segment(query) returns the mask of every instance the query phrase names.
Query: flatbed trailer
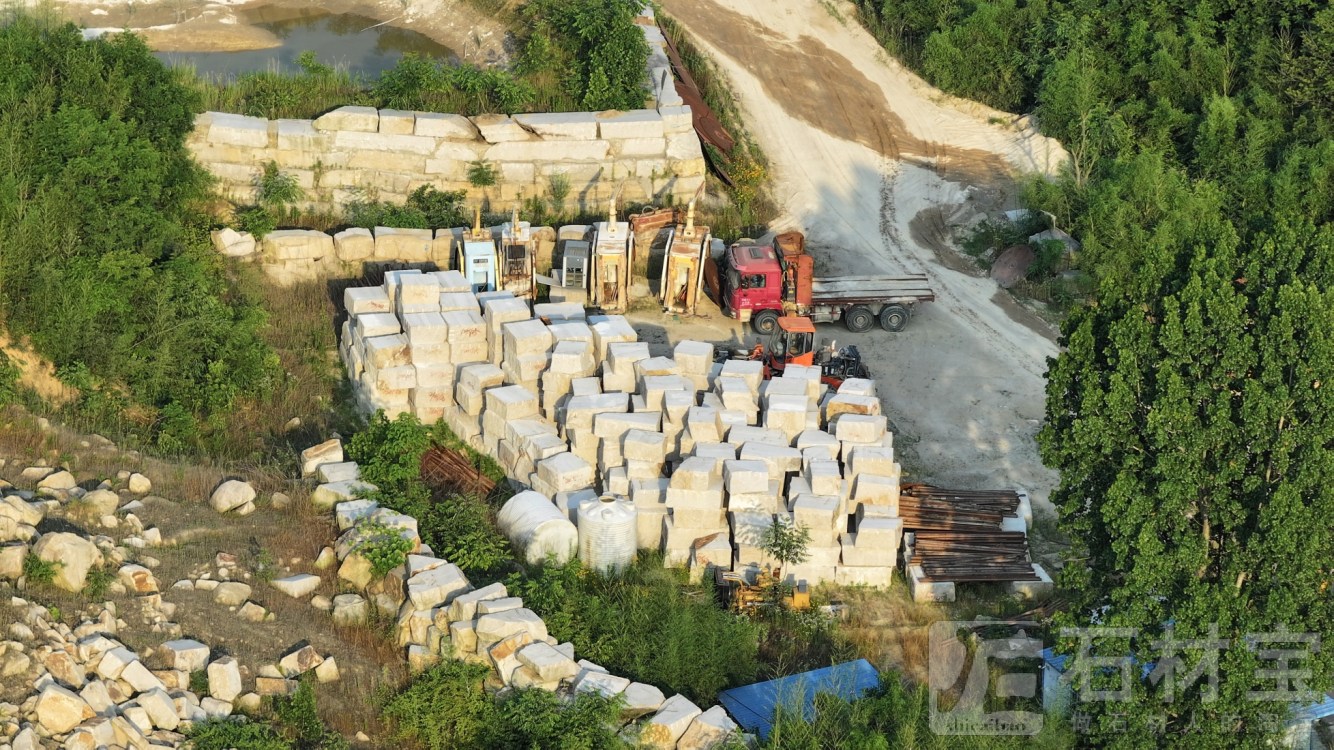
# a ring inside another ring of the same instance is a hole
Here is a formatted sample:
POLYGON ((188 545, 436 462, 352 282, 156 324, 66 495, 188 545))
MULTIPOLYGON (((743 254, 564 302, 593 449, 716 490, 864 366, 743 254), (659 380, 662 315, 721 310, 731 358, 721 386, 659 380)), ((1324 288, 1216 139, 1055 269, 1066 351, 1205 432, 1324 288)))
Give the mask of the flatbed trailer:
POLYGON ((900 332, 907 324, 917 304, 936 300, 925 274, 819 277, 814 274, 814 259, 804 251, 804 237, 794 231, 778 236, 772 246, 743 241, 728 248, 711 274, 706 272, 711 290, 726 313, 743 322, 749 322, 757 333, 768 335, 776 328, 778 319, 785 314, 809 317, 814 322, 843 322, 851 332, 867 331, 877 323, 887 331, 900 332))

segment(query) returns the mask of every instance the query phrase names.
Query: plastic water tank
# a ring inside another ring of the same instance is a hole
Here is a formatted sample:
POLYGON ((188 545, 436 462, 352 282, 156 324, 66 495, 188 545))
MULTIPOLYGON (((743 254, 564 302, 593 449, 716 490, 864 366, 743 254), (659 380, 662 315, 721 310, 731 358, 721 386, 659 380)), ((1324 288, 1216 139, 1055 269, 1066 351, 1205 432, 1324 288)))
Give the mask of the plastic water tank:
POLYGON ((595 499, 586 500, 579 505, 578 516, 579 557, 582 562, 591 569, 601 572, 614 572, 622 570, 634 561, 637 547, 636 507, 627 499, 618 495, 607 494, 595 499))
POLYGON ((551 557, 558 563, 568 562, 578 548, 579 535, 577 529, 562 510, 556 507, 552 500, 535 491, 525 491, 514 496, 503 505, 497 516, 497 522, 500 529, 509 539, 511 543, 529 564, 538 564, 551 557))

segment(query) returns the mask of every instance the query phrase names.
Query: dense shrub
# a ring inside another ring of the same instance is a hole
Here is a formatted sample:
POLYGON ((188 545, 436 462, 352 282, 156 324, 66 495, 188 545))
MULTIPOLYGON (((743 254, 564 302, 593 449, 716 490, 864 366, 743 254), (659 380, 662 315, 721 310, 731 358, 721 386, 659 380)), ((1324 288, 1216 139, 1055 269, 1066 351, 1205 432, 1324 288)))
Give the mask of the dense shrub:
POLYGON ((270 390, 277 360, 257 336, 265 320, 255 303, 229 290, 221 260, 210 249, 204 220, 193 209, 205 196, 209 180, 183 147, 199 104, 196 94, 178 83, 137 37, 123 34, 86 42, 74 25, 52 26, 18 12, 7 17, 0 34, 0 140, 8 146, 0 166, 0 235, 6 238, 0 257, 0 319, 54 363, 64 380, 84 390, 77 407, 103 420, 120 418, 133 405, 134 420, 123 427, 152 435, 164 449, 181 450, 198 445, 241 400, 270 390))
POLYGON ((298 58, 299 72, 261 71, 241 75, 233 79, 197 76, 187 67, 179 70, 179 78, 200 93, 205 108, 271 118, 311 118, 337 106, 356 105, 465 114, 570 111, 593 109, 636 109, 645 106, 648 46, 634 20, 643 5, 640 0, 529 0, 514 16, 519 57, 512 70, 449 63, 407 53, 395 66, 374 79, 329 68, 307 51, 298 58))
POLYGON ((420 675, 400 693, 387 701, 382 714, 395 725, 397 737, 432 750, 567 748, 571 750, 597 750, 628 747, 617 735, 618 706, 614 701, 597 694, 582 693, 567 703, 552 693, 536 689, 516 691, 497 701, 483 689, 483 681, 490 670, 484 666, 448 660, 420 675))
POLYGON ((718 607, 710 584, 701 588, 683 584, 682 571, 665 569, 658 557, 643 558, 618 577, 607 577, 588 571, 574 562, 564 566, 547 566, 530 574, 515 574, 506 583, 512 595, 523 597, 527 605, 543 617, 553 637, 574 643, 577 653, 621 675, 657 686, 665 691, 678 692, 697 702, 711 703, 721 689, 752 682, 759 669, 756 657, 761 626, 718 607))
MULTIPOLYGON (((420 536, 437 554, 455 564, 468 574, 485 574, 497 570, 512 560, 507 541, 495 526, 493 509, 482 499, 451 494, 437 494, 419 477, 422 455, 433 445, 443 445, 463 452, 475 461, 481 457, 463 448, 443 424, 427 427, 411 414, 403 413, 391 422, 382 412, 376 412, 366 427, 353 436, 346 447, 349 457, 360 464, 361 478, 379 488, 372 495, 380 504, 417 518, 420 536)), ((483 462, 494 481, 502 478, 492 461, 483 462)))
POLYGON ((345 208, 345 221, 348 225, 372 229, 377 226, 430 229, 447 228, 464 225, 467 220, 464 204, 466 191, 442 191, 430 186, 420 186, 410 194, 405 203, 399 204, 378 200, 368 194, 348 203, 345 208))

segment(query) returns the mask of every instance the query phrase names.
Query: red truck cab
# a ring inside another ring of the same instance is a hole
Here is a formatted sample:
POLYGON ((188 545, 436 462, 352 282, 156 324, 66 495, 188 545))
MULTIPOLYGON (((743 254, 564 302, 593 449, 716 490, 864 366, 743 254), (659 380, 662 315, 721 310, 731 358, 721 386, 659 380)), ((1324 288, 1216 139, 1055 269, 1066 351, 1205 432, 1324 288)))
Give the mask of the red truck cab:
POLYGON ((778 310, 782 309, 783 279, 783 267, 773 247, 764 245, 744 244, 734 244, 723 253, 719 276, 720 296, 726 312, 729 316, 744 322, 749 322, 753 312, 763 310, 778 310))

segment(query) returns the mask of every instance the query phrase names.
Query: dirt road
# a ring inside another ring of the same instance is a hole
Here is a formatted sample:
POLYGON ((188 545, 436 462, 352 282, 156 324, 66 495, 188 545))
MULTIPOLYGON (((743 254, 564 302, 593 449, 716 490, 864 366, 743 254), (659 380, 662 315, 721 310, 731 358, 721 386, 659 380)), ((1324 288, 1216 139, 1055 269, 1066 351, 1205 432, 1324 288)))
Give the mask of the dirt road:
POLYGON ((663 0, 664 9, 682 23, 730 76, 753 133, 773 163, 778 203, 786 210, 779 227, 805 230, 821 273, 922 270, 931 277, 938 301, 924 306, 905 332, 850 334, 840 326, 822 326, 821 335, 858 346, 879 383, 886 408, 899 431, 898 452, 913 478, 966 487, 1024 485, 1043 506, 1056 476, 1039 463, 1034 437, 1043 415, 1045 359, 1057 353, 1052 330, 957 258, 952 246, 952 226, 976 221, 979 211, 1011 205, 1017 173, 1053 170, 1065 156, 1058 143, 1015 125, 1016 116, 947 97, 892 61, 844 9, 842 22, 819 4, 798 0, 663 0))

